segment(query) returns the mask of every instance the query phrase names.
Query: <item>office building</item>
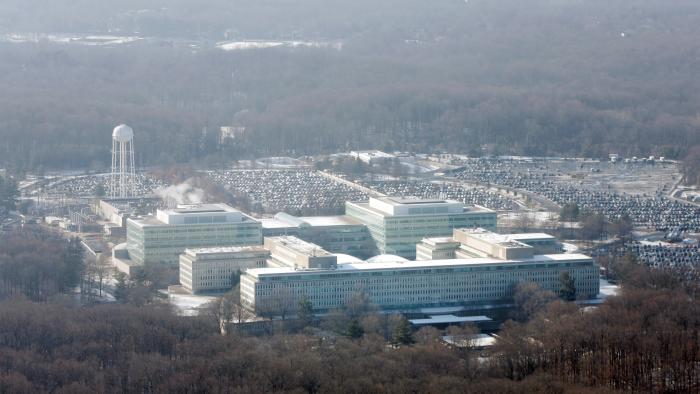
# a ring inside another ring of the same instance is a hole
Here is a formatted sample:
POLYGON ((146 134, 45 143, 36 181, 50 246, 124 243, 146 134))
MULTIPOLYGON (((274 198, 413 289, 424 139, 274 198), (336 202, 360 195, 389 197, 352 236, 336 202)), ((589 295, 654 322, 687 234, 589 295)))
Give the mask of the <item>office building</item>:
POLYGON ((156 215, 142 218, 128 218, 127 223, 127 248, 130 259, 136 264, 148 264, 161 263, 177 267, 179 260, 179 254, 188 248, 229 246, 252 245, 260 245, 262 241, 262 232, 260 222, 225 204, 197 204, 195 205, 180 205, 177 209, 163 210, 158 210, 156 215))
POLYGON ((261 246, 233 246, 226 247, 186 249, 179 259, 179 271, 180 283, 185 290, 193 294, 210 291, 229 291, 232 287, 232 278, 250 268, 261 268, 266 266, 266 261, 271 252, 261 246))
MULTIPOLYGON (((557 292, 561 288, 560 275, 566 271, 574 279, 577 297, 581 299, 595 298, 599 291, 599 268, 590 257, 580 254, 535 254, 536 248, 517 241, 504 241, 500 235, 481 230, 462 231, 458 258, 418 261, 357 262, 337 263, 336 267, 309 269, 280 264, 274 268, 248 269, 241 278, 241 298, 245 306, 256 313, 275 314, 277 308, 285 307, 287 313, 295 308, 302 297, 308 297, 317 313, 341 307, 357 292, 363 292, 382 309, 410 310, 429 307, 484 306, 511 302, 516 284, 523 282, 535 282, 546 290, 557 292)), ((456 241, 439 240, 434 243, 452 244, 456 241)))
POLYGON ((297 237, 301 239, 318 245, 329 252, 347 254, 363 259, 368 258, 376 254, 375 246, 367 228, 363 223, 347 215, 333 216, 323 216, 297 217, 283 212, 276 214, 274 218, 261 220, 262 225, 263 237, 268 237, 288 235, 297 237))
POLYGON ((416 258, 416 244, 424 238, 435 237, 451 237, 453 228, 483 228, 496 231, 497 215, 495 211, 479 206, 466 206, 460 202, 445 200, 434 200, 386 197, 372 198, 367 202, 346 202, 346 214, 366 225, 375 244, 378 253, 396 255, 411 259, 416 258))
POLYGON ((555 237, 542 233, 525 233, 501 235, 481 228, 469 229, 455 229, 451 238, 446 237, 426 238, 416 245, 417 260, 432 260, 481 257, 493 257, 502 259, 525 258, 537 255, 562 253, 562 246, 555 237))
POLYGON ((420 243, 416 245, 416 260, 420 261, 429 260, 437 260, 452 259, 456 258, 456 252, 462 244, 450 237, 433 237, 423 239, 420 243))
POLYGON ((270 256, 267 262, 268 267, 284 267, 294 269, 335 269, 337 265, 337 256, 328 252, 318 245, 304 241, 298 238, 291 236, 282 236, 278 237, 267 237, 264 241, 264 247, 270 251, 270 256))

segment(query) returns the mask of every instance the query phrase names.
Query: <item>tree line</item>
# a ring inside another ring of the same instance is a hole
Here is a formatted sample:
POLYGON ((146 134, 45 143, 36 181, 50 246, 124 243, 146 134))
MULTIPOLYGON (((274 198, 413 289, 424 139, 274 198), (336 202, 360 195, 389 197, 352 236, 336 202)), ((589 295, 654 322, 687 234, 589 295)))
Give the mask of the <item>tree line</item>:
MULTIPOLYGON (((234 329, 221 336, 221 315, 230 320, 245 318, 237 312, 238 301, 232 296, 194 318, 179 316, 156 298, 123 297, 119 304, 79 306, 64 296, 47 297, 47 289, 68 292, 78 279, 71 270, 56 269, 77 256, 69 242, 26 235, 3 239, 3 263, 11 258, 22 262, 1 273, 6 289, 9 283, 16 291, 0 293, 0 392, 24 393, 129 392, 329 392, 354 393, 367 392, 504 393, 537 392, 545 393, 626 391, 637 392, 692 392, 700 389, 700 349, 698 342, 700 323, 697 283, 689 283, 669 272, 652 271, 628 258, 608 260, 605 267, 623 283, 623 293, 596 307, 581 308, 571 302, 572 283, 562 274, 560 294, 549 293, 533 284, 522 284, 516 293, 512 314, 500 329, 496 347, 479 351, 472 346, 448 345, 440 339, 444 335, 467 338, 475 332, 473 327, 423 328, 414 332, 403 316, 380 314, 362 294, 320 320, 310 314, 306 300, 299 302, 299 319, 284 321, 284 328, 262 336, 250 336, 234 329), (36 292, 26 285, 29 276, 11 275, 27 266, 43 279, 39 283, 55 283, 36 292)), ((147 284, 148 280, 137 278, 127 292, 147 284)))
POLYGON ((64 239, 42 231, 29 231, 13 232, 0 236, 0 300, 8 297, 21 296, 37 302, 45 302, 56 296, 71 292, 79 285, 85 268, 83 248, 78 238, 64 239))
MULTIPOLYGON (((695 182, 699 141, 697 110, 700 98, 694 60, 699 52, 697 18, 700 8, 694 1, 551 2, 542 0, 487 2, 387 2, 307 2, 283 16, 280 8, 259 6, 248 1, 231 2, 212 1, 196 13, 178 1, 156 18, 176 19, 181 26, 218 26, 208 40, 223 40, 229 27, 199 18, 207 14, 225 21, 225 15, 250 21, 236 26, 252 26, 235 34, 246 37, 334 38, 344 42, 341 50, 326 48, 285 48, 224 52, 195 32, 195 48, 172 41, 103 48, 50 44, 0 44, 0 84, 5 94, 0 97, 0 164, 18 171, 46 168, 106 168, 112 126, 125 121, 136 130, 136 155, 140 165, 198 162, 209 164, 258 155, 303 155, 353 149, 448 151, 473 154, 565 155, 607 157, 608 153, 688 159, 687 177, 695 182), (245 126, 244 136, 219 146, 219 126, 245 126), (319 6, 328 20, 354 14, 354 23, 325 24, 317 18, 292 19, 289 15, 317 14, 319 6)), ((72 5, 91 13, 100 11, 77 1, 72 5)), ((113 12, 129 15, 128 4, 124 8, 113 12)))

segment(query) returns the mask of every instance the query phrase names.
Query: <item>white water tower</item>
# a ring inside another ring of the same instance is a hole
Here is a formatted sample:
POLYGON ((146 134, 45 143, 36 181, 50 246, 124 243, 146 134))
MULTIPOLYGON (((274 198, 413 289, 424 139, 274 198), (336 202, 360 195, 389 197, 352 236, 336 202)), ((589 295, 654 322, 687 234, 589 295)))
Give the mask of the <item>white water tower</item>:
POLYGON ((134 135, 133 129, 125 124, 122 124, 114 128, 112 136, 112 161, 109 191, 111 198, 120 198, 133 197, 136 193, 133 139, 134 135))

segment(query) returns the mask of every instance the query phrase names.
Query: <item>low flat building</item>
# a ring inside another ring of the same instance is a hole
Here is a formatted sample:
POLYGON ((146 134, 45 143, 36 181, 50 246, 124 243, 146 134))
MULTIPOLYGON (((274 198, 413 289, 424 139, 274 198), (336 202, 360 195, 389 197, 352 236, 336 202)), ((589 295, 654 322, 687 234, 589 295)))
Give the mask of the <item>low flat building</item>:
POLYGON ((143 263, 132 260, 127 249, 126 243, 122 243, 117 245, 113 247, 112 252, 112 263, 117 270, 131 276, 137 273, 138 271, 143 269, 143 263))
POLYGON ((534 248, 534 254, 547 254, 562 253, 564 250, 563 245, 554 236, 544 233, 519 233, 515 234, 506 235, 511 239, 528 245, 534 248))
POLYGON ((260 245, 254 246, 241 246, 206 248, 186 249, 184 253, 180 255, 179 266, 179 276, 182 287, 187 291, 193 294, 202 292, 227 291, 232 288, 232 278, 250 268, 261 268, 266 266, 266 261, 271 253, 260 245))
POLYGON ((453 238, 460 243, 460 247, 456 252, 456 258, 462 258, 479 257, 496 258, 504 260, 532 258, 535 254, 535 248, 521 242, 514 240, 510 236, 498 234, 481 228, 475 229, 458 229, 453 232, 453 238))
POLYGON ((267 262, 268 267, 281 267, 293 269, 334 269, 337 265, 337 257, 322 248, 318 245, 307 242, 292 236, 281 236, 279 237, 266 237, 264 243, 264 247, 270 251, 270 256, 267 262))
POLYGON ((387 197, 378 198, 370 198, 368 202, 346 202, 346 214, 366 225, 373 240, 379 254, 392 254, 411 259, 416 258, 416 244, 424 238, 435 237, 450 237, 454 228, 483 228, 496 231, 497 215, 496 211, 478 206, 466 206, 462 203, 454 201, 387 197))
POLYGON ((284 236, 293 236, 318 245, 329 252, 347 254, 364 259, 376 254, 374 243, 366 225, 359 221, 347 215, 331 216, 320 216, 298 217, 283 212, 276 214, 274 218, 261 220, 262 225, 263 237, 284 236))
POLYGON ((535 282, 546 290, 557 292, 561 287, 560 274, 567 271, 574 280, 577 296, 581 299, 595 298, 599 291, 599 268, 590 257, 580 254, 558 254, 536 255, 533 247, 516 241, 504 241, 496 234, 481 230, 463 232, 459 251, 487 256, 421 261, 350 262, 327 268, 305 269, 298 265, 278 264, 274 268, 248 269, 241 278, 241 300, 252 312, 274 315, 278 308, 284 308, 286 314, 293 310, 303 296, 311 301, 314 311, 322 312, 341 307, 357 292, 364 292, 373 303, 383 309, 396 310, 415 310, 420 308, 485 306, 512 302, 513 293, 517 284, 523 282, 535 282))
POLYGON ((433 238, 426 238, 416 245, 416 260, 430 260, 449 259, 453 259, 456 257, 455 253, 461 244, 450 237, 435 237, 433 238))
POLYGON ((367 164, 373 165, 374 164, 382 164, 396 160, 397 157, 395 155, 387 153, 377 150, 363 150, 361 151, 351 151, 350 154, 353 157, 367 164))
POLYGON ((526 258, 536 255, 563 253, 563 247, 554 236, 542 233, 498 234, 481 228, 475 229, 469 229, 454 229, 452 237, 444 237, 426 238, 416 245, 417 260, 434 260, 456 258, 491 257, 503 259, 526 258))
POLYGON ((262 241, 262 232, 260 222, 245 214, 225 204, 198 204, 194 205, 182 205, 175 209, 165 210, 158 210, 156 215, 142 218, 128 218, 127 223, 127 247, 131 260, 141 264, 165 264, 175 267, 179 265, 179 254, 188 248, 229 246, 260 245, 262 241))
POLYGON ((159 197, 131 197, 129 198, 104 198, 97 201, 92 208, 94 213, 100 216, 111 223, 126 228, 126 223, 128 218, 153 212, 162 201, 159 197))
POLYGON ((426 318, 409 319, 409 323, 415 327, 432 326, 443 328, 451 325, 476 324, 490 323, 494 320, 486 316, 457 316, 449 314, 451 315, 432 315, 426 318))

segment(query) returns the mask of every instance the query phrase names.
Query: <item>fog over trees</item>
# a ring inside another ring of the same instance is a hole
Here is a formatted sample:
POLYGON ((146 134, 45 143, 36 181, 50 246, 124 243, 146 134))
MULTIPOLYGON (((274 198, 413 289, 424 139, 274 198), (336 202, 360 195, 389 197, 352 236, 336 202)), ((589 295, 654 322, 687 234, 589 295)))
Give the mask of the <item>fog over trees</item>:
MULTIPOLYGON (((194 3, 180 0, 125 1, 107 5, 86 1, 7 1, 0 4, 0 34, 25 33, 108 34, 148 38, 131 44, 100 46, 54 43, 45 37, 34 43, 0 43, 0 165, 15 169, 105 167, 111 127, 125 121, 136 129, 137 161, 144 165, 184 162, 214 157, 239 158, 254 155, 301 155, 356 148, 501 154, 605 156, 612 152, 636 156, 661 155, 672 158, 696 157, 700 138, 700 82, 696 74, 700 60, 700 5, 695 1, 628 0, 618 1, 473 0, 403 1, 288 1, 212 0, 194 3), (218 41, 251 39, 300 41, 341 44, 224 51, 214 46, 218 41), (225 125, 246 126, 246 136, 231 146, 218 147, 218 128, 225 125)), ((688 178, 694 178, 697 158, 688 162, 688 178)))

